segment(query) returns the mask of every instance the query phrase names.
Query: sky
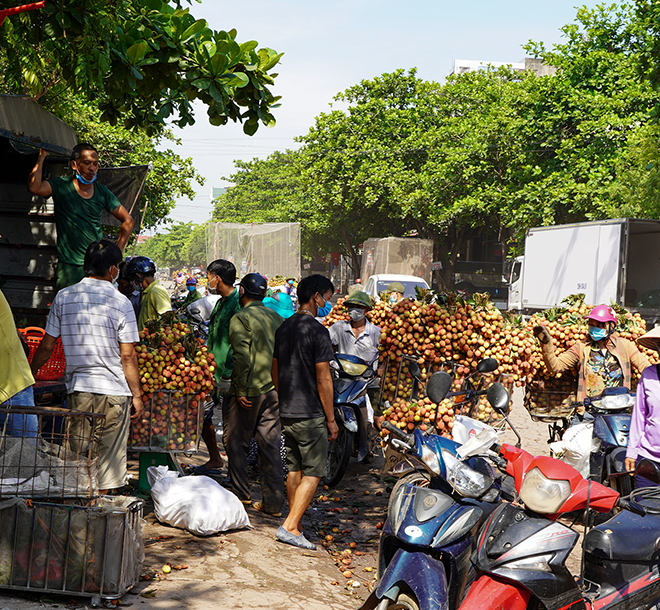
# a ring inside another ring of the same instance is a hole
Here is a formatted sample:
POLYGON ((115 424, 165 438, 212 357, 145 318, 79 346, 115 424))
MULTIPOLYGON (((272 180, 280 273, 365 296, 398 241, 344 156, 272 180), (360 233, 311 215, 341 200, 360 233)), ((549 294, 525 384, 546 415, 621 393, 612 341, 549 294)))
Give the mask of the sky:
POLYGON ((578 6, 594 7, 598 2, 577 3, 573 0, 462 0, 409 0, 405 2, 388 0, 252 0, 248 2, 203 0, 201 4, 193 1, 190 12, 197 18, 204 18, 214 30, 235 28, 238 32, 237 41, 257 40, 260 47, 270 47, 285 55, 278 66, 273 93, 282 96, 281 107, 273 111, 278 124, 272 130, 261 126, 253 137, 243 135, 241 124, 215 127, 208 123, 204 106, 196 106, 196 124, 182 129, 175 128, 174 133, 181 141, 181 146, 166 145, 183 157, 191 157, 197 170, 205 179, 205 185, 193 184, 197 192, 195 199, 181 198, 169 216, 175 221, 202 223, 211 217, 211 188, 229 185, 224 179, 234 172, 233 159, 265 158, 274 151, 296 148, 295 138, 306 133, 320 113, 329 111, 333 96, 354 84, 400 68, 417 68, 418 78, 443 82, 457 59, 518 62, 526 56, 522 47, 528 40, 543 41, 548 47, 561 42, 561 27, 574 21, 578 6))

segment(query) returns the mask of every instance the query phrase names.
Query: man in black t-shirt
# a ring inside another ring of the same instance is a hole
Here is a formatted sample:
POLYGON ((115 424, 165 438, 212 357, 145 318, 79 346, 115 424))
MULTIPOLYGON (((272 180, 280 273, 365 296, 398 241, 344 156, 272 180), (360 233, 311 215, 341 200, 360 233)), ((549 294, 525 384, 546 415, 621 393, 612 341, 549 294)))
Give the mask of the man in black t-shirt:
POLYGON ((281 425, 287 452, 287 464, 289 472, 286 483, 289 506, 289 514, 276 533, 277 540, 303 548, 315 550, 316 546, 305 538, 301 530, 300 519, 313 498, 319 482, 326 473, 328 442, 337 438, 338 430, 334 415, 333 400, 333 384, 329 364, 334 356, 328 330, 315 319, 319 310, 334 293, 334 285, 322 275, 313 275, 303 279, 298 286, 299 311, 282 324, 276 332, 272 372, 272 378, 279 396, 281 425))

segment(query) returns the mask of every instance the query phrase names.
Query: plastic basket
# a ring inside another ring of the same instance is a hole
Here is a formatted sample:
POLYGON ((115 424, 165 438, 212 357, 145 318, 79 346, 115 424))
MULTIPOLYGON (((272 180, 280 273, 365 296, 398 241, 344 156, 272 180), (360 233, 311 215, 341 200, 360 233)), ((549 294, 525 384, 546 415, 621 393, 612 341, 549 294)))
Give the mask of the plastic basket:
POLYGON ((142 451, 180 453, 196 452, 201 436, 201 428, 204 416, 203 402, 198 395, 182 395, 179 391, 165 390, 157 390, 144 406, 145 410, 141 419, 136 422, 131 422, 128 445, 131 450, 142 451))
POLYGON ((144 557, 144 546, 142 534, 142 500, 129 497, 104 497, 99 498, 95 507, 32 502, 21 498, 4 501, 0 507, 0 520, 3 524, 0 533, 0 588, 88 596, 98 603, 99 598, 113 599, 121 597, 138 582, 144 557))
POLYGON ((525 387, 524 405, 533 420, 538 421, 550 422, 571 416, 575 410, 576 390, 572 389, 557 390, 553 389, 545 389, 544 383, 533 382, 525 387))
MULTIPOLYGON (((36 377, 37 380, 55 380, 59 379, 64 375, 66 364, 64 352, 61 340, 58 336, 52 354, 49 359, 39 370, 36 377)), ((29 349, 28 360, 31 364, 36 351, 46 333, 44 329, 37 327, 28 327, 18 330, 26 339, 29 349)))

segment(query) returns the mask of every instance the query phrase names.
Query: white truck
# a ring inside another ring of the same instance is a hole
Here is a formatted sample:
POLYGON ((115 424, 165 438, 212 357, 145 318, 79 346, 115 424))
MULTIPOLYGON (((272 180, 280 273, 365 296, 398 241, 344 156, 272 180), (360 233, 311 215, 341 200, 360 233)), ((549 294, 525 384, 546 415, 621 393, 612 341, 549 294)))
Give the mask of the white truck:
POLYGON ((628 219, 615 219, 528 229, 526 237, 524 256, 514 259, 510 274, 508 304, 509 309, 527 314, 559 305, 564 298, 571 294, 584 293, 586 303, 600 304, 613 302, 639 312, 646 320, 655 323, 660 321, 660 220, 628 219))

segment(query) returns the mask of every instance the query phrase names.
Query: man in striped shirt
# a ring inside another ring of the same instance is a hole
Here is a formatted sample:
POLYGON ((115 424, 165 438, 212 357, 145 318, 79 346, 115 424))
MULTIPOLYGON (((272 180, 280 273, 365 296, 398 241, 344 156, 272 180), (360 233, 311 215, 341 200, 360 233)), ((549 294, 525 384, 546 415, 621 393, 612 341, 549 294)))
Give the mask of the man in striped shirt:
MULTIPOLYGON (((67 407, 81 411, 106 414, 104 429, 100 441, 99 468, 99 488, 102 493, 126 485, 126 450, 130 419, 138 419, 143 411, 141 397, 136 353, 133 345, 140 340, 134 311, 129 299, 112 286, 119 274, 118 266, 122 260, 121 249, 109 240, 94 241, 87 249, 84 261, 85 279, 60 291, 54 299, 45 329, 46 333, 33 359, 32 368, 34 374, 50 357, 57 338, 61 337, 66 360, 67 407)), ((70 450, 83 453, 91 437, 95 432, 87 421, 78 423, 82 428, 71 429, 70 450)))

